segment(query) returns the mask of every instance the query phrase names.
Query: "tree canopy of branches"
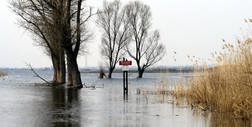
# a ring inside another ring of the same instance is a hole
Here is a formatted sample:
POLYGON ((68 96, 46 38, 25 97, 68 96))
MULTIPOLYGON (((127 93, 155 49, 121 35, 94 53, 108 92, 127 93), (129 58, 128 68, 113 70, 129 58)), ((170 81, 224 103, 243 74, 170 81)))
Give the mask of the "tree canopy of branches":
POLYGON ((114 2, 107 3, 109 2, 105 1, 104 0, 103 7, 99 12, 97 16, 98 17, 97 21, 98 27, 99 25, 103 32, 102 38, 101 53, 108 61, 109 71, 108 78, 111 78, 114 69, 119 60, 121 59, 124 52, 122 49, 125 47, 129 40, 131 36, 129 30, 129 22, 126 21, 124 17, 126 12, 121 9, 121 4, 119 0, 115 0, 114 2))
POLYGON ((59 37, 59 34, 57 30, 58 28, 56 24, 58 24, 56 20, 53 20, 57 18, 56 11, 52 11, 46 8, 50 8, 48 4, 46 2, 42 1, 24 0, 26 1, 17 0, 13 0, 9 3, 11 4, 11 9, 22 19, 19 22, 20 26, 31 32, 33 34, 33 38, 35 42, 39 45, 43 47, 44 47, 47 52, 47 54, 51 56, 52 61, 54 70, 54 76, 53 81, 58 83, 62 83, 66 82, 65 62, 65 58, 64 51, 61 47, 61 41, 59 37))
MULTIPOLYGON (((82 46, 85 46, 85 43, 90 39, 91 35, 86 28, 85 25, 88 20, 92 15, 92 10, 90 7, 88 10, 88 15, 84 8, 82 8, 83 0, 12 0, 11 3, 12 10, 21 18, 20 24, 26 29, 30 31, 34 34, 39 45, 45 47, 52 58, 54 69, 59 61, 61 68, 65 67, 65 53, 67 57, 68 75, 68 80, 67 84, 72 87, 82 87, 82 84, 78 67, 77 61, 77 57, 82 46)), ((63 71, 65 75, 65 69, 60 71, 63 71)))
POLYGON ((138 1, 134 1, 136 2, 131 2, 125 6, 126 14, 126 20, 128 20, 130 24, 130 32, 132 32, 133 33, 132 42, 126 46, 126 51, 128 52, 129 56, 133 58, 135 60, 138 67, 138 78, 142 78, 145 69, 153 65, 159 61, 161 60, 165 53, 165 47, 160 42, 159 44, 160 36, 159 31, 155 30, 154 32, 150 32, 151 22, 151 12, 150 7, 138 1))

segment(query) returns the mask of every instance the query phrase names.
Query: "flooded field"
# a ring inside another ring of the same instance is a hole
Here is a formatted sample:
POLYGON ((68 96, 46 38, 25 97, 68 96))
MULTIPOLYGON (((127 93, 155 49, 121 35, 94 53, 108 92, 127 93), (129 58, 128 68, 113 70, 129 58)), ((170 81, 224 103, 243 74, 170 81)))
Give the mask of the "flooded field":
MULTIPOLYGON (((114 79, 98 79, 98 74, 94 73, 88 73, 82 74, 83 83, 87 85, 95 85, 97 88, 84 88, 79 90, 75 89, 58 88, 54 88, 47 86, 35 85, 35 83, 44 83, 39 78, 35 77, 33 73, 29 70, 5 70, 8 74, 8 76, 0 77, 0 126, 12 127, 21 126, 26 127, 59 126, 73 126, 98 127, 102 126, 107 127, 128 126, 145 127, 150 127, 154 126, 159 127, 165 126, 180 127, 207 127, 211 126, 211 121, 208 117, 194 111, 189 106, 179 106, 173 103, 171 98, 164 103, 159 101, 157 95, 145 94, 139 94, 136 89, 145 90, 154 90, 159 81, 159 77, 168 77, 171 83, 177 78, 181 75, 177 73, 165 73, 161 74, 157 73, 146 73, 143 79, 136 79, 136 74, 129 74, 129 92, 128 99, 125 101, 123 94, 122 75, 120 72, 113 75, 114 79)), ((50 81, 52 77, 52 71, 48 70, 36 70, 42 77, 50 81)), ((183 77, 190 77, 191 74, 187 73, 183 77)))

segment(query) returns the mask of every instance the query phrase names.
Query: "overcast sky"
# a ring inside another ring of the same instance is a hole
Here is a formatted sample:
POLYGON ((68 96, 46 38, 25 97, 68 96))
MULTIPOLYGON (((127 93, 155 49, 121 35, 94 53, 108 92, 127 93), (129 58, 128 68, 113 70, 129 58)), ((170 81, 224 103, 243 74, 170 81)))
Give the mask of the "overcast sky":
MULTIPOLYGON (((194 55, 201 58, 209 58, 211 52, 220 50, 222 45, 222 38, 229 42, 234 42, 236 37, 241 35, 242 32, 246 33, 248 26, 244 21, 245 18, 252 18, 252 0, 141 0, 150 6, 152 11, 152 30, 158 29, 161 34, 161 42, 166 45, 167 55, 155 66, 164 65, 168 66, 185 65, 191 65, 186 56, 189 55, 194 55), (173 60, 173 55, 177 60, 175 63, 173 60), (177 52, 176 56, 173 54, 173 50, 177 52)), ((26 67, 25 62, 31 64, 35 67, 51 67, 52 65, 49 57, 45 55, 43 49, 35 45, 31 37, 29 32, 19 28, 16 24, 18 17, 9 9, 8 0, 0 0, 0 14, 1 18, 0 23, 0 68, 7 67, 13 68, 16 67, 26 67)), ((103 61, 100 56, 99 46, 100 46, 100 35, 95 25, 91 25, 91 29, 96 33, 94 38, 89 46, 89 53, 86 58, 87 58, 87 66, 99 66, 103 61)), ((102 0, 87 0, 87 4, 96 8, 101 7, 103 2, 102 0)), ((79 67, 85 67, 85 57, 81 56, 79 59, 79 67)), ((123 0, 123 3, 127 3, 130 0, 123 0)))

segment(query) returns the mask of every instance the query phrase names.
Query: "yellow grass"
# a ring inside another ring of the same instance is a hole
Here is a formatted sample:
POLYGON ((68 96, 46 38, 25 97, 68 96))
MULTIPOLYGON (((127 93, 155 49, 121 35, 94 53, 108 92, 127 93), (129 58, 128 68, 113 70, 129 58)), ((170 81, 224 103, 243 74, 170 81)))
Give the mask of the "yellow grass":
POLYGON ((231 114, 235 119, 241 119, 250 121, 252 124, 252 49, 252 40, 248 37, 245 41, 238 40, 235 46, 224 41, 223 47, 223 51, 218 53, 213 53, 213 57, 215 60, 215 65, 211 70, 206 67, 201 71, 196 71, 193 80, 189 84, 189 86, 186 90, 182 84, 174 89, 173 95, 177 97, 181 97, 185 96, 188 102, 193 106, 199 106, 205 110, 209 110, 214 112, 231 114))
POLYGON ((164 95, 168 95, 170 92, 169 83, 168 79, 165 79, 163 78, 159 80, 161 81, 157 84, 159 85, 156 85, 155 92, 155 94, 164 95))
POLYGON ((181 76, 179 81, 175 83, 174 90, 171 92, 173 96, 178 97, 185 97, 187 93, 185 86, 185 84, 183 80, 183 76, 182 78, 181 76))

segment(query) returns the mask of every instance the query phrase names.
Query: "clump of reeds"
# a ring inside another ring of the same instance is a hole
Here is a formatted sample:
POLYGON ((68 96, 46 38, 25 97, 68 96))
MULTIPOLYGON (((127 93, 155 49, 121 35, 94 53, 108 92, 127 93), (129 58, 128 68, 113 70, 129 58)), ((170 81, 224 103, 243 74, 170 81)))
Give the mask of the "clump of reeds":
POLYGON ((183 82, 183 77, 180 77, 179 81, 176 82, 174 86, 174 88, 171 92, 173 96, 178 97, 185 97, 187 93, 184 81, 183 82))
POLYGON ((185 85, 184 78, 181 76, 178 81, 176 81, 172 90, 171 89, 171 93, 173 100, 173 102, 177 105, 182 106, 187 105, 186 101, 187 89, 185 85))
POLYGON ((233 118, 236 118, 252 121, 252 48, 252 39, 248 37, 243 41, 238 38, 236 45, 234 45, 227 43, 223 39, 223 51, 218 53, 216 52, 212 54, 215 62, 212 68, 205 67, 200 71, 196 71, 193 79, 188 88, 185 91, 184 85, 177 86, 179 87, 174 89, 174 96, 185 96, 188 102, 193 106, 199 106, 205 110, 209 110, 214 112, 227 113, 232 114, 233 118))
POLYGON ((0 72, 0 77, 1 77, 6 75, 7 74, 1 71, 0 72))
MULTIPOLYGON (((184 98, 180 98, 180 97, 184 97, 186 93, 186 89, 185 85, 184 78, 183 79, 181 74, 181 77, 177 80, 174 81, 174 83, 170 83, 169 81, 169 77, 165 77, 161 76, 158 83, 155 86, 154 94, 157 95, 156 98, 158 102, 162 102, 162 103, 166 102, 179 105, 184 105, 185 101, 184 102, 184 98), (172 95, 174 96, 171 96, 172 95)), ((168 71, 167 73, 169 73, 168 71)))
MULTIPOLYGON (((169 102, 169 100, 170 100, 168 95, 171 95, 171 88, 168 77, 164 77, 164 75, 161 75, 159 80, 157 81, 160 81, 156 83, 153 94, 157 95, 155 97, 155 101, 163 103, 165 102, 169 102)), ((163 74, 162 72, 161 74, 163 74)))
POLYGON ((157 86, 156 84, 155 93, 156 94, 162 95, 166 95, 170 94, 169 82, 168 79, 166 79, 162 78, 162 80, 161 78, 159 82, 157 86))

